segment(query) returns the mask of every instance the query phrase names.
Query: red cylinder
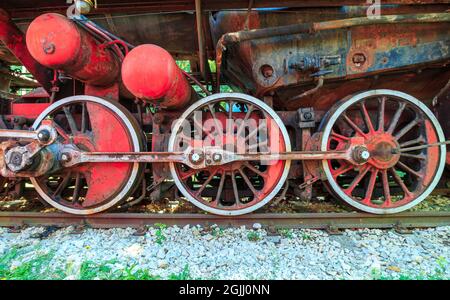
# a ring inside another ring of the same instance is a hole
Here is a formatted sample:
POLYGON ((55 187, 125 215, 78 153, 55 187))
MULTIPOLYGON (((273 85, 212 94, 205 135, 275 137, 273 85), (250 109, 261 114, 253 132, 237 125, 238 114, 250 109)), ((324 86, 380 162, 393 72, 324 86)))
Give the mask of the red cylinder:
POLYGON ((52 13, 48 13, 40 16, 33 20, 29 26, 26 35, 26 43, 29 51, 33 58, 43 65, 53 69, 61 70, 74 78, 89 84, 101 86, 109 85, 116 81, 119 77, 120 67, 118 62, 111 52, 100 45, 94 38, 63 15, 52 13))
POLYGON ((130 51, 125 58, 122 65, 122 79, 124 84, 129 91, 138 98, 157 103, 162 107, 173 109, 185 107, 189 102, 191 98, 191 87, 182 72, 168 51, 158 46, 150 44, 145 44, 137 47, 130 51))

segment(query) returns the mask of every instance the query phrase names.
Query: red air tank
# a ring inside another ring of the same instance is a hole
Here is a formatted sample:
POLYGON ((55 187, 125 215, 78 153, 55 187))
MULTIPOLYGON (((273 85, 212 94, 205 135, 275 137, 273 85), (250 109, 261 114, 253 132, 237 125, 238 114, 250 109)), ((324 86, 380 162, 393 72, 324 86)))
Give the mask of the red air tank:
POLYGON ((118 80, 120 68, 119 63, 111 52, 103 47, 88 33, 64 16, 59 14, 52 13, 48 13, 40 16, 33 20, 29 26, 26 35, 26 42, 28 50, 35 60, 47 67, 63 71, 69 75, 79 80, 92 85, 102 86, 109 85, 118 80))
POLYGON ((144 100, 155 102, 166 108, 175 109, 185 107, 189 102, 191 98, 191 87, 184 75, 168 51, 158 46, 151 44, 145 44, 137 47, 130 51, 125 58, 122 65, 122 80, 127 89, 135 96, 144 100))

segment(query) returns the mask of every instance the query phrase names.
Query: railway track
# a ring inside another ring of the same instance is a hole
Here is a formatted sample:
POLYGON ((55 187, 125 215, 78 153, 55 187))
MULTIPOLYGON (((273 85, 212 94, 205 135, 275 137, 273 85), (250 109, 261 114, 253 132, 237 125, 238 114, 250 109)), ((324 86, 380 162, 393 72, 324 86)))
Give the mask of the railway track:
POLYGON ((0 226, 13 227, 19 228, 25 226, 55 226, 62 227, 71 226, 91 228, 104 228, 127 227, 141 228, 145 226, 159 223, 178 226, 195 225, 209 226, 215 224, 223 227, 234 226, 251 226, 255 223, 259 223, 263 226, 270 229, 283 228, 298 228, 325 229, 331 231, 342 229, 373 228, 392 228, 400 230, 411 228, 424 228, 450 225, 450 212, 409 212, 390 215, 376 215, 364 213, 317 213, 269 214, 253 214, 231 217, 223 217, 206 214, 156 214, 134 213, 109 213, 86 216, 73 215, 64 213, 11 212, 0 212, 0 226))

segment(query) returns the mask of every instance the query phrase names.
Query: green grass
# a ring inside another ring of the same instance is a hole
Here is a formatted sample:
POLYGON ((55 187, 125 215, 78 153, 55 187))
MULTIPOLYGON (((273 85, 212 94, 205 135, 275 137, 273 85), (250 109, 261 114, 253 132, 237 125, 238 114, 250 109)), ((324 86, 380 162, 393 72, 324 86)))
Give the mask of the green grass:
POLYGON ((385 274, 378 269, 371 269, 371 279, 378 280, 450 280, 450 276, 446 275, 446 271, 448 266, 448 262, 442 257, 439 257, 436 262, 437 266, 432 273, 428 274, 421 272, 415 274, 409 273, 399 273, 398 276, 389 275, 385 274))
POLYGON ((302 239, 305 240, 311 240, 314 238, 312 236, 306 233, 303 233, 302 235, 302 239))
POLYGON ((259 233, 255 231, 250 231, 247 235, 248 240, 252 241, 256 241, 255 242, 261 239, 261 237, 259 233))
POLYGON ((50 279, 63 279, 65 275, 62 269, 50 270, 49 265, 54 256, 53 252, 40 255, 17 266, 12 269, 12 264, 14 260, 24 253, 15 247, 1 257, 0 258, 0 279, 5 280, 27 280, 50 279))
POLYGON ((215 237, 220 237, 224 236, 225 232, 224 229, 223 229, 219 227, 215 227, 211 232, 211 234, 215 237))
POLYGON ((278 233, 285 238, 290 239, 294 238, 293 237, 293 233, 291 229, 278 229, 278 233))
POLYGON ((155 227, 157 227, 157 230, 155 234, 156 236, 156 240, 155 240, 158 244, 162 245, 165 240, 167 239, 164 233, 164 231, 167 227, 167 225, 159 223, 157 223, 156 222, 155 227))
POLYGON ((193 279, 190 272, 189 265, 186 264, 181 273, 171 273, 165 278, 158 275, 151 274, 149 270, 137 268, 137 265, 128 266, 120 268, 115 268, 115 264, 120 262, 117 260, 113 260, 101 262, 85 261, 79 266, 79 272, 75 271, 72 263, 67 263, 65 268, 59 268, 55 269, 50 267, 55 256, 53 252, 35 256, 34 258, 14 267, 13 266, 14 261, 23 255, 29 253, 21 249, 14 248, 0 257, 0 280, 61 280, 73 274, 77 274, 73 279, 86 280, 92 280, 96 279, 105 280, 158 280, 162 279, 175 280, 182 280, 193 279))

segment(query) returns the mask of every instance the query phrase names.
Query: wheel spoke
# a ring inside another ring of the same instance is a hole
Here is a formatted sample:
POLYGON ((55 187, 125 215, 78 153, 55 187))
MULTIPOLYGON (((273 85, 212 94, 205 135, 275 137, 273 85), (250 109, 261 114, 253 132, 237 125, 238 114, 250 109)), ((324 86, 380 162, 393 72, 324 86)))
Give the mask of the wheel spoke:
POLYGON ((379 171, 377 169, 373 168, 371 172, 371 174, 367 188, 364 200, 363 199, 363 203, 368 204, 370 203, 375 186, 377 177, 379 171))
POLYGON ((197 173, 200 170, 194 169, 190 169, 189 171, 185 172, 186 173, 181 176, 181 180, 183 180, 183 181, 187 179, 197 173))
POLYGON ((388 206, 391 204, 391 197, 390 193, 388 177, 387 170, 383 170, 382 172, 381 170, 382 177, 383 193, 384 191, 385 200, 383 205, 388 206))
POLYGON ((387 131, 388 133, 392 134, 395 129, 397 125, 401 115, 406 106, 407 105, 403 102, 400 102, 399 105, 398 109, 396 110, 395 114, 392 119, 389 127, 387 131))
POLYGON ((344 136, 337 133, 333 130, 331 133, 331 138, 332 138, 340 142, 343 141, 347 141, 351 139, 349 138, 344 136))
POLYGON ((338 168, 339 169, 332 170, 332 175, 335 179, 339 176, 344 174, 354 169, 354 167, 352 165, 348 164, 343 164, 343 165, 338 168))
POLYGON ((254 106, 253 105, 249 105, 247 111, 247 112, 238 129, 236 136, 240 136, 240 135, 242 131, 245 127, 245 124, 248 119, 253 111, 254 110, 254 106))
POLYGON ((419 123, 419 119, 417 118, 415 119, 409 123, 398 132, 395 136, 396 139, 398 140, 402 137, 408 132, 415 126, 419 123))
POLYGON ((67 119, 70 129, 72 134, 76 134, 78 131, 76 123, 71 112, 70 113, 70 108, 66 106, 64 106, 63 109, 67 119))
POLYGON ((233 194, 234 192, 236 206, 239 206, 241 204, 238 192, 238 190, 235 176, 234 171, 231 171, 231 177, 233 189, 233 194))
POLYGON ((222 129, 222 132, 221 130, 220 134, 223 135, 223 128, 222 127, 219 123, 215 113, 214 111, 214 107, 210 104, 208 104, 208 107, 210 111, 213 118, 214 122, 216 126, 216 131, 219 132, 219 129, 222 129))
POLYGON ((365 122, 367 127, 370 133, 375 131, 369 114, 365 105, 365 103, 363 100, 361 103, 360 101, 360 106, 365 122))
POLYGON ((258 175, 264 178, 267 177, 267 174, 264 173, 259 170, 254 166, 249 163, 250 162, 245 162, 244 165, 245 166, 252 171, 258 175))
POLYGON ((203 191, 215 175, 216 174, 218 170, 216 169, 215 171, 211 172, 211 173, 207 179, 202 185, 199 190, 197 190, 195 194, 197 195, 195 196, 200 196, 203 191))
POLYGON ((410 154, 402 152, 401 151, 400 156, 413 158, 421 160, 425 160, 427 158, 423 155, 420 155, 410 154))
POLYGON ((404 192, 405 194, 405 198, 408 197, 409 197, 412 195, 411 193, 406 186, 403 181, 399 176, 396 171, 395 168, 390 168, 389 170, 393 176, 396 182, 401 188, 404 192))
POLYGON ((65 141, 69 141, 70 139, 70 137, 64 129, 58 124, 57 124, 54 120, 53 125, 58 133, 65 141))
POLYGON ((238 170, 244 180, 249 188, 256 197, 259 194, 257 190, 254 187, 250 180, 247 176, 243 171, 242 168, 238 168, 240 169, 238 170))
POLYGON ((351 195, 353 191, 366 174, 369 171, 370 167, 362 167, 362 168, 359 172, 359 173, 354 179, 350 185, 349 187, 344 190, 345 193, 351 196, 351 195))
POLYGON ((234 101, 230 100, 229 103, 229 108, 228 117, 230 121, 232 118, 233 111, 234 101))
POLYGON ((72 202, 78 202, 79 198, 79 194, 81 186, 81 177, 80 173, 77 173, 75 178, 75 182, 74 187, 72 198, 72 202))
POLYGON ((386 96, 382 96, 379 100, 379 106, 378 125, 378 131, 381 132, 379 133, 384 132, 384 123, 385 107, 385 103, 387 99, 386 96))
POLYGON ((425 139, 421 136, 417 138, 412 140, 406 141, 400 144, 400 148, 401 148, 417 144, 421 144, 425 143, 425 139))
POLYGON ((263 127, 265 122, 263 122, 263 124, 261 124, 256 128, 253 130, 246 136, 244 141, 245 143, 249 141, 249 139, 258 133, 263 127))
POLYGON ((86 105, 83 101, 82 107, 81 124, 81 132, 84 133, 87 129, 87 112, 86 105))
POLYGON ((398 160, 397 164, 400 168, 409 173, 417 177, 417 178, 421 178, 423 176, 406 165, 403 162, 399 161, 398 160))
POLYGON ((253 144, 248 146, 248 150, 250 151, 251 150, 259 148, 257 147, 261 148, 262 146, 266 146, 267 148, 268 144, 268 141, 266 140, 264 141, 262 141, 258 143, 253 144))
POLYGON ((53 197, 55 197, 60 196, 63 191, 66 187, 69 181, 72 177, 71 176, 71 172, 68 172, 63 178, 61 182, 59 184, 56 189, 53 193, 53 197))
POLYGON ((220 197, 222 193, 226 177, 226 173, 224 171, 221 175, 221 177, 219 185, 216 196, 215 200, 217 203, 218 205, 220 202, 220 197))
POLYGON ((350 126, 355 132, 364 137, 366 137, 366 134, 349 118, 344 112, 343 117, 344 119, 350 126))
POLYGON ((203 125, 197 120, 196 120, 195 116, 193 116, 193 120, 195 128, 200 131, 200 138, 203 139, 203 135, 202 137, 201 133, 205 133, 210 139, 214 140, 215 138, 211 133, 211 132, 204 130, 203 125))

